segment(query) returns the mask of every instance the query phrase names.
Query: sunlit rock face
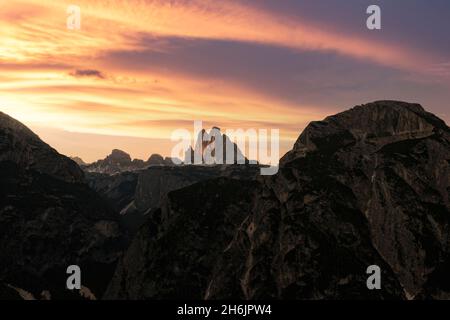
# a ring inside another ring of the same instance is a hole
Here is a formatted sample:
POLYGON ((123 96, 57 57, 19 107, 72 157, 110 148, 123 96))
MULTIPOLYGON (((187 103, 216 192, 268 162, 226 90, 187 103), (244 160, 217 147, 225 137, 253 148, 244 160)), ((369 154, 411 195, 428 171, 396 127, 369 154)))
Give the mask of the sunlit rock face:
POLYGON ((293 149, 281 159, 279 174, 244 183, 231 179, 209 180, 171 193, 137 235, 121 262, 107 291, 105 298, 155 298, 332 299, 400 299, 449 297, 450 287, 446 269, 449 264, 450 188, 450 131, 445 123, 416 104, 392 101, 380 101, 357 107, 309 125, 300 136, 293 149), (382 270, 382 290, 368 290, 366 268, 377 264, 382 270))

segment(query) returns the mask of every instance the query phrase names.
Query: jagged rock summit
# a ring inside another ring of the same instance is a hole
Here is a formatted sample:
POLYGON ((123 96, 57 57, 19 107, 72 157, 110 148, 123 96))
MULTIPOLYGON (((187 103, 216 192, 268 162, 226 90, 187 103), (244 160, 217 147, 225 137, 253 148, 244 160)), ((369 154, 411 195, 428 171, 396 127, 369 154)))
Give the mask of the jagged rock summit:
MULTIPOLYGON (((209 133, 204 129, 199 132, 195 143, 194 148, 190 147, 186 150, 184 164, 225 164, 250 163, 239 148, 226 134, 222 134, 221 129, 217 127, 212 127, 209 133), (230 150, 234 153, 231 155, 226 155, 230 150), (227 157, 231 157, 231 161, 226 159, 229 159, 227 157), (209 155, 212 159, 207 159, 209 155)), ((257 161, 252 161, 253 164, 257 164, 257 161)))

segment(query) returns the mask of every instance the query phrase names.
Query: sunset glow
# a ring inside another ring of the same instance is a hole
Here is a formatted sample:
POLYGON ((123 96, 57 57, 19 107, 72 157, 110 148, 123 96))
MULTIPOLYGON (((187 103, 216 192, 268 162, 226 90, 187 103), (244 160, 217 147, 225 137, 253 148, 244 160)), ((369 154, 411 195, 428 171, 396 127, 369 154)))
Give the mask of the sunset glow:
MULTIPOLYGON (((297 7, 290 8, 290 1, 280 5, 283 10, 271 10, 270 6, 258 1, 183 1, 103 0, 99 1, 9 0, 0 3, 0 110, 27 124, 61 153, 80 156, 86 161, 93 161, 106 155, 113 147, 122 148, 134 157, 146 159, 151 153, 170 154, 170 133, 177 128, 191 129, 193 120, 202 120, 206 125, 224 128, 279 128, 282 140, 281 156, 289 149, 307 123, 353 105, 379 99, 401 99, 422 103, 448 121, 444 101, 449 98, 449 48, 426 48, 408 39, 412 34, 406 34, 397 41, 394 35, 385 37, 366 31, 364 4, 360 4, 360 19, 354 22, 361 27, 351 31, 347 26, 317 14, 313 16, 297 7), (81 30, 66 29, 67 8, 71 3, 81 7, 81 30)), ((382 32, 389 33, 390 21, 388 14, 382 32)), ((400 16, 398 21, 409 18, 400 16)))

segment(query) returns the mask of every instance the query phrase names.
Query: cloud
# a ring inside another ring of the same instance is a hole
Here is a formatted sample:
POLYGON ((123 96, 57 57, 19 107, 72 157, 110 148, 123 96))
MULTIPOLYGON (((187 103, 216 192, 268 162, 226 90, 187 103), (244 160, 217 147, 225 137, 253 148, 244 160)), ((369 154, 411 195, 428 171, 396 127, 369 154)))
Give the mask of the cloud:
POLYGON ((450 60, 449 62, 445 62, 433 64, 428 70, 433 74, 438 75, 436 76, 446 77, 450 78, 450 60))
POLYGON ((86 69, 82 70, 76 70, 70 73, 71 76, 76 77, 91 77, 101 79, 105 79, 105 77, 103 73, 101 71, 92 69, 86 69))
POLYGON ((0 45, 0 51, 6 57, 17 59, 34 59, 54 55, 67 59, 75 59, 81 57, 97 56, 112 50, 130 50, 151 49, 141 42, 142 38, 151 35, 160 40, 153 43, 155 51, 167 50, 164 37, 172 37, 205 39, 257 43, 303 51, 334 52, 342 55, 371 60, 381 64, 399 68, 417 68, 420 62, 426 62, 433 55, 420 49, 411 50, 392 43, 388 45, 360 35, 343 34, 330 28, 324 30, 302 17, 284 16, 241 1, 193 0, 189 1, 171 0, 152 0, 148 1, 136 0, 123 1, 115 0, 78 0, 77 5, 81 7, 82 21, 82 29, 72 33, 65 29, 65 9, 68 4, 64 1, 42 0, 12 0, 3 8, 0 17, 3 21, 2 32, 4 46, 0 45), (12 26, 19 7, 29 8, 29 4, 37 13, 23 24, 12 26), (19 37, 16 31, 20 31, 19 37))

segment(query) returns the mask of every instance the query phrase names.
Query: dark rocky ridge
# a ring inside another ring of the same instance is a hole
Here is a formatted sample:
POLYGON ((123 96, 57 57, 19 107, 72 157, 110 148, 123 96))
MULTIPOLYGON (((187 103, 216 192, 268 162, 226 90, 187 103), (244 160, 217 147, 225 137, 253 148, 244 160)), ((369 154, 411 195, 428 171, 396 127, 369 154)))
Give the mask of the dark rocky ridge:
POLYGON ((446 273, 449 257, 450 130, 442 120, 427 112, 419 105, 393 101, 378 101, 311 123, 300 136, 292 151, 283 157, 278 175, 259 178, 259 185, 249 185, 230 179, 207 181, 169 194, 160 211, 142 227, 120 264, 106 294, 105 298, 181 298, 202 297, 207 299, 228 298, 259 299, 265 298, 292 299, 349 299, 372 298, 376 299, 437 298, 450 297, 450 278, 446 273), (382 268, 382 290, 369 291, 366 287, 366 268, 374 263, 382 268), (233 213, 233 223, 225 225, 206 218, 186 219, 190 216, 197 217, 198 213, 221 220, 233 213), (209 244, 209 233, 227 236, 222 243, 209 244), (162 250, 165 245, 172 249, 169 253, 162 250), (198 230, 208 230, 207 235, 198 230))
POLYGON ((0 247, 0 280, 2 294, 11 293, 9 285, 28 291, 36 297, 40 297, 43 291, 49 291, 53 299, 79 297, 78 293, 66 290, 66 268, 74 263, 81 267, 83 274, 83 284, 97 295, 101 296, 115 267, 116 262, 126 243, 113 210, 94 192, 84 183, 83 172, 73 161, 59 154, 43 142, 27 128, 15 120, 0 113, 0 247))
POLYGON ((18 300, 23 300, 17 291, 5 284, 0 283, 0 301, 8 300, 9 301, 15 300, 20 301, 18 300))
POLYGON ((102 173, 96 173, 86 172, 86 179, 89 186, 99 194, 105 198, 118 213, 122 212, 135 198, 136 188, 140 171, 130 171, 128 172, 124 172, 113 175, 102 173))
POLYGON ((73 160, 61 155, 55 150, 42 141, 38 136, 25 126, 19 122, 0 111, 0 161, 9 161, 15 163, 22 168, 36 171, 70 182, 82 182, 84 177, 83 172, 73 160))
POLYGON ((188 186, 201 181, 219 177, 231 177, 242 180, 251 180, 256 178, 260 170, 259 166, 253 165, 218 165, 206 166, 189 165, 185 166, 161 167, 151 167, 143 171, 139 174, 136 190, 135 204, 136 208, 142 212, 159 207, 162 201, 169 192, 188 186))
POLYGON ((86 173, 89 186, 107 199, 120 215, 124 226, 126 226, 132 235, 145 220, 147 214, 159 207, 166 196, 169 192, 186 187, 198 182, 219 177, 230 177, 243 180, 254 180, 259 175, 260 167, 256 165, 216 165, 206 166, 188 165, 174 166, 159 165, 147 167, 147 169, 130 172, 124 172, 113 175, 94 173, 86 173))

